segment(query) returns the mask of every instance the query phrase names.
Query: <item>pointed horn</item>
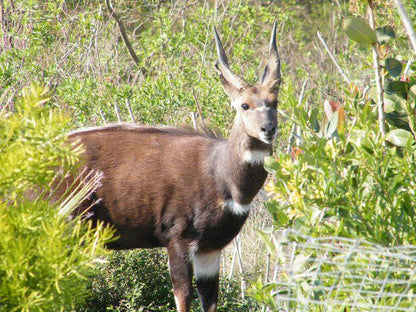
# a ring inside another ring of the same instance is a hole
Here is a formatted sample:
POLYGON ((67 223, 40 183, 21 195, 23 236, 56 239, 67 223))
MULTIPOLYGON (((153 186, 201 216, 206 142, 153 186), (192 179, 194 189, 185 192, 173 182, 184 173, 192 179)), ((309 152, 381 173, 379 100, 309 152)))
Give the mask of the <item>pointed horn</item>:
POLYGON ((229 69, 229 65, 227 57, 223 47, 216 28, 214 25, 214 31, 215 41, 216 45, 217 53, 221 66, 225 67, 229 69))
POLYGON ((277 27, 277 23, 275 20, 273 27, 270 43, 269 60, 262 77, 261 81, 263 85, 268 85, 272 88, 278 89, 280 85, 281 81, 281 65, 280 58, 277 47, 276 38, 277 27))
POLYGON ((249 87, 249 84, 242 78, 235 75, 231 70, 229 66, 228 60, 220 39, 217 31, 215 25, 214 28, 214 32, 216 47, 218 58, 219 59, 217 63, 216 62, 216 67, 218 68, 225 79, 231 83, 238 89, 243 89, 249 87))

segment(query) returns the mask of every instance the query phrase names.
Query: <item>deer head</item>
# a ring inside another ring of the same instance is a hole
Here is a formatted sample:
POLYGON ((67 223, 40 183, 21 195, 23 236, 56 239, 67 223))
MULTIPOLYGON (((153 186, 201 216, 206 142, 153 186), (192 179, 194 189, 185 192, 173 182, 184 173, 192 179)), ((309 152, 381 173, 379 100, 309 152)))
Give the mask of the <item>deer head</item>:
POLYGON ((248 83, 241 77, 234 74, 230 68, 226 54, 222 45, 217 31, 214 26, 216 46, 219 60, 217 61, 216 66, 220 73, 220 79, 225 91, 231 99, 231 103, 237 112, 236 121, 245 132, 250 136, 267 144, 272 144, 277 133, 277 96, 281 82, 280 61, 276 43, 276 21, 273 26, 270 44, 269 61, 265 68, 262 76, 259 82, 253 86, 248 83))

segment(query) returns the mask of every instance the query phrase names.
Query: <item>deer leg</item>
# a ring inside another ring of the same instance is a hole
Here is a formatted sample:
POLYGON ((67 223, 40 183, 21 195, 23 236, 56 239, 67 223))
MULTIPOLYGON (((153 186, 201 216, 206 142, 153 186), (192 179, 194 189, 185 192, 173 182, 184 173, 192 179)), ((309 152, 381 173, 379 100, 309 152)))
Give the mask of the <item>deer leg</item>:
POLYGON ((219 275, 220 261, 221 251, 216 251, 208 253, 196 253, 193 257, 193 261, 194 271, 196 279, 196 283, 200 301, 204 312, 213 312, 217 311, 218 292, 219 284, 219 275))
POLYGON ((169 245, 167 249, 168 250, 170 274, 173 286, 175 300, 178 312, 190 312, 192 290, 192 268, 191 264, 189 260, 189 247, 184 246, 178 243, 174 243, 169 245))

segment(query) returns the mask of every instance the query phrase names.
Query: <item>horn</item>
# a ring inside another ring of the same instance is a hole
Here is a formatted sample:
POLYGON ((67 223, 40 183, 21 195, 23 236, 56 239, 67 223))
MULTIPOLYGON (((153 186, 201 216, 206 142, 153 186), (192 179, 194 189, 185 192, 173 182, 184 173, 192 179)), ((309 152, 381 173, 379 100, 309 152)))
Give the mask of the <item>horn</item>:
POLYGON ((247 88, 250 86, 249 85, 243 78, 239 77, 232 72, 229 66, 228 60, 220 39, 217 31, 215 25, 214 28, 214 32, 216 47, 218 58, 218 62, 216 63, 216 67, 218 68, 225 79, 234 85, 237 89, 242 89, 247 88))
POLYGON ((280 85, 281 81, 281 66, 280 57, 277 49, 276 38, 277 22, 275 21, 273 26, 270 44, 269 59, 268 64, 265 68, 264 72, 262 76, 261 83, 264 85, 268 85, 272 88, 278 89, 280 85))

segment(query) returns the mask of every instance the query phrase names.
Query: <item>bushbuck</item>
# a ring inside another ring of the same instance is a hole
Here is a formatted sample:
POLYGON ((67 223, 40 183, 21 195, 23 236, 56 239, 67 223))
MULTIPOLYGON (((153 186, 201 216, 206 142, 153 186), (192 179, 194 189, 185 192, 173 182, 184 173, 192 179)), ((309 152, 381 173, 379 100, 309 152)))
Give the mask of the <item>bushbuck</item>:
POLYGON ((280 61, 276 43, 276 23, 273 25, 268 63, 258 84, 252 85, 233 73, 217 32, 214 27, 215 42, 219 60, 216 64, 221 82, 237 113, 228 139, 222 139, 182 129, 128 125, 122 124, 83 129, 69 133, 70 141, 82 146, 82 169, 101 171, 102 176, 101 185, 84 205, 89 208, 88 215, 94 220, 102 220, 115 228, 118 239, 109 244, 109 248, 120 249, 167 247, 169 266, 177 308, 179 312, 190 311, 192 288, 192 276, 194 275, 203 311, 217 311, 220 259, 221 251, 239 232, 250 212, 250 204, 264 183, 267 175, 263 165, 264 157, 271 154, 277 131, 277 97, 281 80, 280 61))

